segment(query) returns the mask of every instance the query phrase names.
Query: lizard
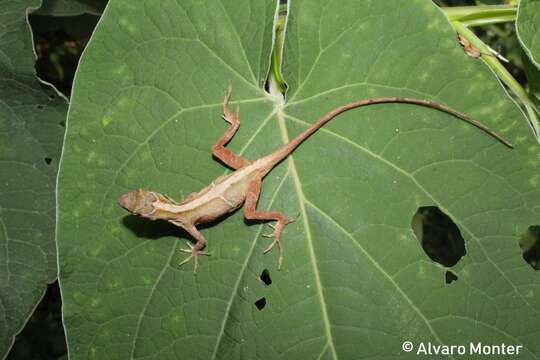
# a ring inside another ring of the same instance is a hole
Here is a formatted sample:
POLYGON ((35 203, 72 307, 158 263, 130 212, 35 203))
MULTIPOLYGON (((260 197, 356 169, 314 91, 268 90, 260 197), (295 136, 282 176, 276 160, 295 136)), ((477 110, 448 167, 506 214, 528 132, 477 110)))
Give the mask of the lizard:
POLYGON ((195 246, 187 241, 188 249, 179 250, 191 254, 178 265, 183 265, 193 259, 194 263, 194 273, 197 273, 198 255, 211 255, 203 250, 206 245, 206 240, 196 226, 213 221, 239 208, 244 204, 244 217, 249 220, 264 221, 277 221, 273 227, 273 240, 264 251, 265 254, 277 245, 278 251, 278 269, 282 267, 283 255, 281 235, 285 226, 295 220, 288 220, 283 213, 274 211, 264 211, 256 210, 263 179, 274 167, 287 157, 303 142, 323 126, 338 115, 349 110, 375 104, 394 103, 412 104, 432 108, 452 115, 484 131, 509 148, 513 148, 512 144, 483 124, 463 113, 444 105, 430 100, 404 97, 381 97, 358 100, 338 107, 325 114, 289 142, 278 148, 273 152, 256 160, 251 161, 225 147, 240 128, 239 105, 234 113, 228 107, 233 87, 229 84, 223 102, 223 119, 231 125, 212 147, 213 156, 235 171, 219 177, 198 192, 192 193, 186 198, 178 202, 158 192, 139 189, 131 191, 121 196, 118 200, 119 205, 131 213, 153 220, 165 220, 183 229, 196 240, 195 246))

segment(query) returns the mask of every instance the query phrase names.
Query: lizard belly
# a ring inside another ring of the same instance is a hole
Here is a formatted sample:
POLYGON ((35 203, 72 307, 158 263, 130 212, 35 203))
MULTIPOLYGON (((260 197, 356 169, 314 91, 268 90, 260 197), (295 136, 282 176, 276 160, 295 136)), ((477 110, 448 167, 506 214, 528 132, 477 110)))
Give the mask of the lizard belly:
POLYGON ((226 198, 218 197, 202 205, 195 210, 193 214, 194 216, 194 223, 196 224, 210 222, 219 218, 228 213, 233 211, 237 209, 242 205, 243 201, 239 202, 229 202, 226 198))

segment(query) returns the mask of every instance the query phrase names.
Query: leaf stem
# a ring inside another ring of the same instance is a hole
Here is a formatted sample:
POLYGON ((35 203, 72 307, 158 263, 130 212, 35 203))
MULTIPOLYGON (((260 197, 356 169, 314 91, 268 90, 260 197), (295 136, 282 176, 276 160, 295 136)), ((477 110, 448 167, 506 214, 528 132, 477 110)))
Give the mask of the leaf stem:
POLYGON ((473 6, 451 7, 441 7, 443 11, 452 22, 457 21, 467 26, 478 26, 515 21, 517 14, 517 5, 487 5, 485 6, 473 6))

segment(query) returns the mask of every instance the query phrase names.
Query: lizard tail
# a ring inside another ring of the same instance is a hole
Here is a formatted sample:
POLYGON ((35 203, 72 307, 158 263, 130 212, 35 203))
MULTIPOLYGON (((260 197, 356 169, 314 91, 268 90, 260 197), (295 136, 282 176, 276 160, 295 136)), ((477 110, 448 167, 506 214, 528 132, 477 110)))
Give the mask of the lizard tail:
POLYGON ((493 131, 485 125, 465 114, 449 107, 429 100, 403 97, 380 97, 378 98, 365 99, 352 102, 339 107, 329 112, 320 118, 309 127, 288 143, 284 145, 276 151, 275 163, 280 161, 293 151, 305 140, 328 122, 338 115, 349 110, 370 105, 388 103, 400 103, 413 104, 431 108, 448 113, 480 129, 494 138, 509 148, 513 149, 513 145, 507 140, 493 131))

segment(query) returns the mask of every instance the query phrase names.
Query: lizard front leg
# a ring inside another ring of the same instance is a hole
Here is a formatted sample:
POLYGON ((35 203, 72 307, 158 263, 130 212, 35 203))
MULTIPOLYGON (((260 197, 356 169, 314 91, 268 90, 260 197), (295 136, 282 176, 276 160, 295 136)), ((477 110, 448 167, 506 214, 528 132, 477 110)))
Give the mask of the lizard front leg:
POLYGON ((277 245, 279 253, 278 256, 278 269, 280 269, 283 261, 283 250, 280 238, 284 227, 292 221, 286 219, 285 215, 279 212, 265 211, 258 211, 256 208, 260 195, 262 183, 262 178, 257 178, 249 184, 246 196, 244 212, 245 218, 250 220, 277 221, 276 225, 274 227, 274 234, 273 232, 274 239, 272 243, 265 249, 264 253, 270 251, 273 247, 277 245))
POLYGON ((228 104, 232 89, 231 85, 229 84, 223 103, 223 119, 232 125, 228 129, 212 148, 213 155, 229 167, 235 170, 250 164, 250 161, 228 149, 224 146, 230 141, 237 131, 240 125, 239 112, 239 106, 235 114, 229 109, 228 104))
POLYGON ((194 260, 194 273, 196 273, 198 265, 198 255, 210 255, 209 253, 201 251, 206 245, 206 241, 203 235, 198 231, 194 225, 188 226, 182 225, 175 222, 171 222, 174 224, 183 228, 197 241, 195 245, 191 245, 191 243, 187 242, 189 249, 180 249, 180 251, 185 252, 191 255, 179 264, 179 266, 184 265, 192 259, 194 260))

